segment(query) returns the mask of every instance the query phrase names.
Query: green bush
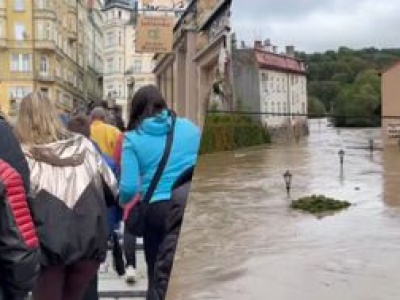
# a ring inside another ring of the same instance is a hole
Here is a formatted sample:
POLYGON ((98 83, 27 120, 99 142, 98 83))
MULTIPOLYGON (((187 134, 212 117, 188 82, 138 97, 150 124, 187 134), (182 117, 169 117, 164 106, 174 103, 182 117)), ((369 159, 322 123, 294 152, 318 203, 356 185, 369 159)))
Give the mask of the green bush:
POLYGON ((251 118, 235 115, 209 115, 206 119, 203 131, 200 154, 225 151, 231 151, 237 149, 269 143, 270 139, 269 135, 265 128, 260 124, 252 121, 251 118))
POLYGON ((304 197, 291 202, 291 208, 308 212, 314 214, 318 214, 332 212, 340 210, 347 208, 352 205, 346 201, 342 201, 326 197, 322 195, 311 195, 313 196, 304 197))

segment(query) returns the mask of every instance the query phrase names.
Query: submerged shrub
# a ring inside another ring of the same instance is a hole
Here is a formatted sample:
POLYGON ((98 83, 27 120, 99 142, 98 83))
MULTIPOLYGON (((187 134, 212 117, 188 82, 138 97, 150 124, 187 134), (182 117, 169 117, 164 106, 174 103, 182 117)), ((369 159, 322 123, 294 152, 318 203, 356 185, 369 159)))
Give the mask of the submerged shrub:
POLYGON ((297 199, 299 200, 292 201, 291 208, 298 210, 300 210, 314 214, 328 213, 338 211, 349 207, 352 204, 346 201, 342 201, 331 198, 326 197, 322 195, 314 195, 297 199))

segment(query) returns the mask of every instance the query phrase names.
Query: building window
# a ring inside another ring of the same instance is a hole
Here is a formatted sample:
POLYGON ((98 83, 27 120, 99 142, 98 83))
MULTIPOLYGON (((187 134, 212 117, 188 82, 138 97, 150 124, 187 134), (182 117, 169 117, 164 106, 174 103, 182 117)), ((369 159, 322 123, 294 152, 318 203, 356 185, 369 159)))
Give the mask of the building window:
POLYGON ((43 23, 39 22, 38 25, 38 33, 37 35, 39 40, 42 40, 44 35, 43 32, 44 32, 43 27, 43 23))
POLYGON ((107 69, 108 73, 110 73, 114 72, 114 60, 113 58, 109 58, 108 60, 107 58, 107 69))
POLYGON ((40 67, 40 73, 43 75, 48 75, 49 73, 49 60, 48 56, 44 55, 41 56, 40 67))
POLYGON ((119 10, 118 13, 118 18, 121 19, 122 17, 122 11, 119 10))
POLYGON ((26 39, 26 35, 25 26, 22 24, 19 23, 15 24, 15 39, 21 41, 26 39))
POLYGON ((31 55, 29 54, 12 54, 11 57, 10 69, 11 71, 22 72, 30 72, 32 68, 31 67, 31 55))
POLYGON ((22 99, 23 98, 33 92, 31 87, 18 86, 14 86, 16 87, 9 87, 8 90, 9 98, 12 99, 17 100, 17 104, 19 107, 19 104, 22 99))
POLYGON ((55 65, 55 74, 57 77, 61 77, 61 70, 60 63, 57 61, 55 65))
POLYGON ((25 0, 14 0, 14 10, 17 11, 24 11, 25 9, 25 0))
POLYGON ((138 74, 136 73, 141 73, 142 71, 142 61, 138 59, 137 58, 134 62, 133 69, 133 73, 138 74))
POLYGON ((122 66, 122 59, 120 56, 119 61, 119 67, 118 69, 121 73, 123 71, 122 66))
POLYGON ((122 34, 120 30, 118 33, 118 43, 121 47, 122 43, 122 34))
POLYGON ((50 40, 51 38, 51 27, 50 23, 46 22, 45 25, 44 34, 45 32, 44 36, 46 40, 50 40))
POLYGON ((113 32, 108 32, 106 35, 106 43, 107 47, 110 47, 114 45, 115 37, 113 32))
POLYGON ((49 97, 49 89, 46 87, 41 87, 40 89, 41 93, 45 95, 47 97, 49 97))
POLYGON ((279 101, 277 104, 277 111, 280 115, 282 113, 281 108, 281 104, 279 101))
POLYGON ((40 9, 45 9, 50 7, 50 0, 37 0, 37 7, 40 9))

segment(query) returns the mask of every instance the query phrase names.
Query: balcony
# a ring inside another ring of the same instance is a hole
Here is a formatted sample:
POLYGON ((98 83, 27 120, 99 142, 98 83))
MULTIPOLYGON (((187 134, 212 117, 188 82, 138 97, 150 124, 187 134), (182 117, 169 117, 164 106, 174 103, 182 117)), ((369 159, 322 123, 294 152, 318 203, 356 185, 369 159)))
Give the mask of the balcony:
POLYGON ((35 43, 35 48, 38 49, 50 50, 54 50, 56 49, 56 45, 54 41, 48 40, 36 40, 35 43))
POLYGON ((47 73, 37 72, 36 75, 36 79, 37 81, 51 83, 55 81, 55 78, 53 74, 47 73))
POLYGON ((11 39, 7 41, 7 46, 10 48, 15 48, 31 50, 32 48, 32 40, 11 40, 11 39))
POLYGON ((42 8, 44 9, 36 9, 34 13, 35 20, 36 19, 41 19, 56 20, 57 18, 56 12, 53 10, 42 8))
POLYGON ((0 38, 0 49, 7 48, 7 40, 4 38, 0 38))

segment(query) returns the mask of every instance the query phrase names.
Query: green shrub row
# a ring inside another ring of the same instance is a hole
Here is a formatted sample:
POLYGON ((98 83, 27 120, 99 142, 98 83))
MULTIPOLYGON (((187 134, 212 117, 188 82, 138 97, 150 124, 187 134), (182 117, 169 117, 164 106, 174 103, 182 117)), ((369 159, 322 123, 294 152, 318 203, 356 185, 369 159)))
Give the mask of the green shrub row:
POLYGON ((270 143, 270 138, 268 132, 262 125, 252 121, 251 118, 247 117, 231 115, 225 115, 219 116, 215 115, 207 116, 203 131, 200 154, 213 153, 213 152, 230 151, 242 148, 270 143))

